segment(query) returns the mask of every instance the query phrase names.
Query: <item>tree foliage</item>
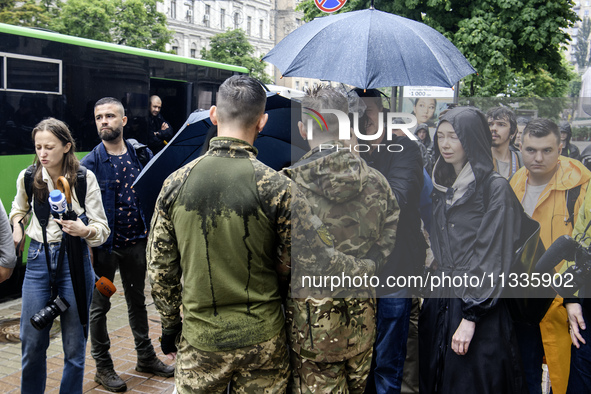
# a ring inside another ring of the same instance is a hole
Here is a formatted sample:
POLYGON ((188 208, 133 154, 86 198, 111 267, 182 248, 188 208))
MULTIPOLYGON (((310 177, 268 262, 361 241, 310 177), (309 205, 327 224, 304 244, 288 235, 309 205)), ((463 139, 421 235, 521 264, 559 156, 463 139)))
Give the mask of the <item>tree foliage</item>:
POLYGON ((173 32, 168 29, 165 15, 157 11, 156 6, 157 0, 68 0, 61 9, 60 16, 50 27, 61 33, 119 44, 161 51, 165 51, 165 45, 171 41, 173 32))
POLYGON ((212 37, 209 44, 210 49, 202 48, 201 55, 202 59, 246 67, 249 71, 250 75, 264 83, 272 83, 271 79, 265 72, 266 63, 262 62, 254 56, 254 48, 248 41, 244 31, 240 29, 236 29, 221 33, 212 37))
POLYGON ((47 28, 63 34, 160 51, 165 51, 165 45, 171 41, 174 32, 168 30, 166 16, 162 13, 158 12, 156 6, 158 0, 40 0, 27 0, 23 2, 15 0, 0 0, 0 22, 22 26, 47 28))
POLYGON ((29 27, 37 27, 46 28, 51 20, 51 16, 47 7, 42 3, 38 3, 34 0, 27 0, 23 2, 18 2, 15 0, 0 0, 0 23, 4 23, 29 27))
POLYGON ((577 64, 580 70, 584 70, 589 64, 589 36, 591 32, 591 21, 589 17, 585 17, 579 27, 577 37, 577 41, 574 47, 574 53, 577 64))
MULTIPOLYGON (((571 10, 574 4, 571 0, 489 0, 468 2, 461 0, 411 0, 383 1, 377 0, 374 5, 377 9, 426 23, 447 37, 464 55, 479 73, 465 78, 461 94, 468 96, 495 96, 499 94, 510 95, 516 83, 522 85, 522 94, 535 95, 541 93, 525 87, 548 76, 555 80, 565 80, 568 85, 569 74, 562 60, 561 45, 566 44, 570 38, 565 29, 573 26, 579 17, 571 10), (524 81, 515 81, 519 77, 524 81)), ((299 5, 299 9, 304 11, 306 21, 318 16, 326 15, 316 8, 313 0, 306 0, 299 5)), ((349 0, 341 12, 369 8, 370 0, 349 0)))

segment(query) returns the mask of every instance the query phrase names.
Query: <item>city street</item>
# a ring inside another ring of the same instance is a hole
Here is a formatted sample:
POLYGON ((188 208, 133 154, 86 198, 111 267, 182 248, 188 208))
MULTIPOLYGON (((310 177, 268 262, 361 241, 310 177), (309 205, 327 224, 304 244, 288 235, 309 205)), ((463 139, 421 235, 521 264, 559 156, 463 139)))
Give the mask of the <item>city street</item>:
MULTIPOLYGON (((112 307, 108 315, 108 327, 111 340, 111 353, 116 371, 127 384, 129 393, 144 393, 159 394, 172 393, 174 389, 174 378, 165 378, 135 371, 136 359, 136 353, 134 349, 134 343, 127 317, 127 307, 122 289, 120 275, 117 273, 114 283, 118 290, 111 298, 112 307)), ((4 355, 0 361, 0 393, 20 393, 21 365, 21 345, 18 339, 18 321, 21 309, 21 299, 0 303, 0 352, 4 355)), ((46 393, 58 393, 63 365, 62 340, 55 323, 52 330, 51 341, 47 353, 47 371, 48 375, 46 393)), ((160 318, 155 309, 150 292, 150 286, 146 282, 146 302, 150 327, 150 336, 157 354, 160 359, 169 364, 171 363, 161 352, 158 339, 161 333, 160 318)), ((90 343, 87 347, 84 383, 84 393, 103 393, 108 392, 100 385, 94 382, 95 368, 95 363, 90 353, 90 343)))

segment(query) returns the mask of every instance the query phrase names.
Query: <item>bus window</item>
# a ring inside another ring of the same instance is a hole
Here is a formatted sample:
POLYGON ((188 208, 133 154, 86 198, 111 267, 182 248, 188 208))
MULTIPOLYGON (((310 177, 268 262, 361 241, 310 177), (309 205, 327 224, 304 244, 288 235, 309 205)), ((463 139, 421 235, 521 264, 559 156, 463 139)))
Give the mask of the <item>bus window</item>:
POLYGON ((15 55, 2 54, 3 64, 5 59, 6 69, 6 73, 0 75, 6 75, 6 81, 2 81, 2 88, 11 91, 16 91, 38 93, 46 93, 61 94, 62 66, 61 61, 57 60, 15 55))

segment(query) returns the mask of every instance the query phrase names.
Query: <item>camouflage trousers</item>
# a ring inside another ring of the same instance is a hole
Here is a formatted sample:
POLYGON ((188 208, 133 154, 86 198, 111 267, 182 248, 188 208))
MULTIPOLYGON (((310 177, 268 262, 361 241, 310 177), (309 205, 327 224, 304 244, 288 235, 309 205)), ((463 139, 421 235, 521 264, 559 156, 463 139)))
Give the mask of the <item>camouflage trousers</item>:
POLYGON ((365 389, 368 376, 370 371, 373 352, 373 348, 371 345, 368 350, 342 362, 330 363, 315 362, 309 359, 305 358, 293 351, 290 354, 291 364, 293 369, 292 394, 309 393, 363 393, 365 389))
POLYGON ((285 393, 290 375, 285 331, 281 329, 279 334, 267 341, 254 345, 229 351, 219 352, 212 352, 202 351, 190 345, 181 334, 178 349, 175 372, 175 382, 178 393, 225 393, 229 384, 231 393, 285 393))

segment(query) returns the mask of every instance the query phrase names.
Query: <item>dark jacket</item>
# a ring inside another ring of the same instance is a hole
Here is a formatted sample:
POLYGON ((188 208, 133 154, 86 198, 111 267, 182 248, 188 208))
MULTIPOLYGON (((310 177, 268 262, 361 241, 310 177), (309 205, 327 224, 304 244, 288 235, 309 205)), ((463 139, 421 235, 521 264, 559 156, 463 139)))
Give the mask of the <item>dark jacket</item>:
MULTIPOLYGON (((394 136, 392 141, 384 141, 383 144, 400 144, 404 149, 400 152, 390 152, 383 148, 379 151, 375 150, 370 154, 361 154, 367 163, 378 170, 385 176, 393 191, 400 208, 400 214, 395 247, 387 263, 379 274, 385 281, 387 276, 394 275, 415 275, 422 274, 425 260, 427 245, 421 230, 420 203, 420 197, 423 184, 423 166, 421 154, 416 142, 406 137, 394 136)), ((377 288, 378 295, 382 295, 388 288, 377 288)))
POLYGON ((148 141, 147 146, 155 153, 157 153, 164 148, 165 144, 164 141, 169 142, 175 136, 174 130, 169 126, 166 130, 161 130, 162 124, 167 123, 160 113, 156 116, 149 114, 148 125, 148 141), (158 135, 154 134, 158 132, 158 135))
MULTIPOLYGON (((116 189, 115 184, 117 180, 109 156, 102 142, 89 153, 81 160, 81 164, 91 171, 95 174, 100 187, 102 197, 102 201, 111 231, 108 239, 100 248, 112 251, 114 233, 115 213, 116 189)), ((127 149, 135 165, 142 169, 143 167, 137 156, 134 148, 130 142, 126 140, 127 149)), ((149 223, 146 219, 144 212, 138 204, 138 208, 146 229, 149 227, 149 223)), ((146 149, 150 160, 153 156, 152 151, 146 149)))
MULTIPOLYGON (((491 134, 484 114, 475 108, 458 107, 445 114, 440 123, 447 121, 451 123, 467 155, 468 163, 454 184, 450 188, 441 187, 441 181, 434 175, 433 218, 431 233, 431 246, 435 260, 436 270, 430 275, 462 276, 482 278, 492 274, 495 279, 501 274, 509 275, 513 258, 513 246, 520 233, 520 205, 507 180, 496 176, 484 190, 493 169, 491 149, 491 134), (459 178, 467 181, 462 185, 459 178)), ((519 393, 526 391, 513 325, 504 301, 499 298, 503 290, 498 279, 493 286, 485 282, 481 287, 459 286, 435 287, 423 307, 419 325, 421 345, 421 393, 462 393, 467 392, 490 393, 519 393), (477 323, 467 355, 459 356, 451 349, 451 339, 463 318, 477 323)), ((434 174, 438 174, 438 167, 443 163, 435 136, 435 153, 438 160, 435 165, 434 174)))

